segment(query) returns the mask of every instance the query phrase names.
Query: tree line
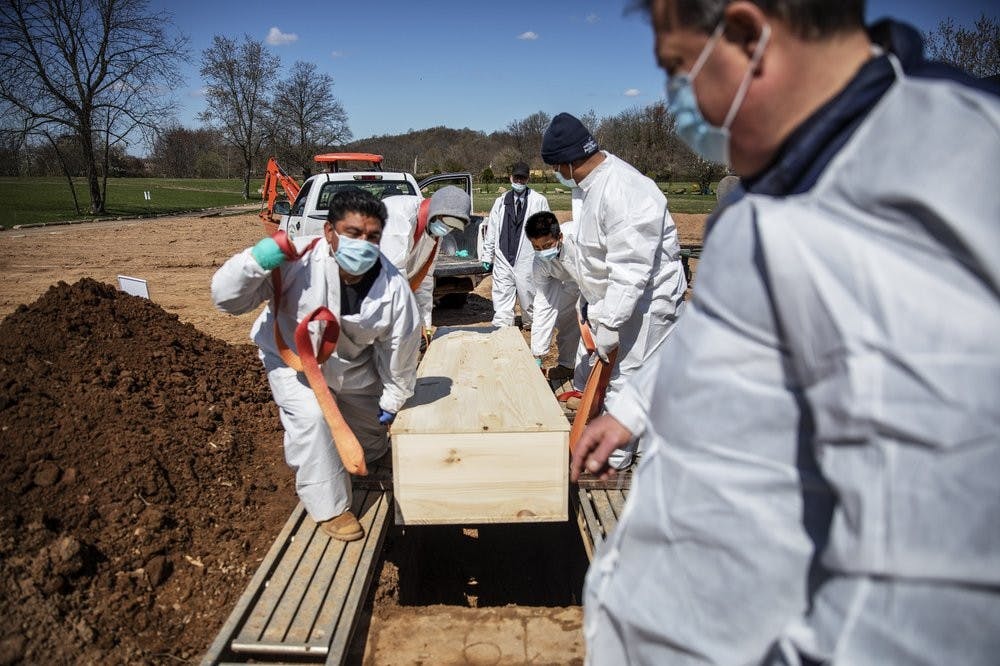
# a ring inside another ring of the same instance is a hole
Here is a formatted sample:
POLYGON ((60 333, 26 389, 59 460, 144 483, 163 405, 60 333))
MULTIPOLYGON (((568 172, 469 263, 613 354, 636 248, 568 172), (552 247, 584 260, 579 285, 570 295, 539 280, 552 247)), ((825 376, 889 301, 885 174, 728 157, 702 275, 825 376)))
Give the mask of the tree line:
MULTIPOLYGON (((333 92, 334 80, 311 63, 299 61, 286 68, 261 40, 216 35, 198 62, 206 97, 199 127, 183 127, 173 120, 176 106, 169 93, 180 86, 179 65, 190 58, 187 39, 177 31, 169 14, 151 11, 146 0, 6 0, 0 4, 0 175, 63 175, 80 210, 73 177, 85 177, 90 213, 103 213, 109 176, 129 176, 242 178, 244 195, 248 198, 269 154, 276 156, 290 173, 306 178, 314 167, 313 154, 338 150, 376 152, 385 156, 385 168, 424 174, 469 170, 481 181, 505 180, 515 162, 524 161, 541 170, 540 143, 550 116, 541 110, 493 132, 438 127, 352 141, 347 114, 333 92), (148 158, 131 155, 139 146, 152 146, 148 158)), ((660 102, 600 118, 592 111, 561 109, 577 114, 602 145, 654 179, 711 182, 725 173, 720 166, 700 160, 677 139, 664 104, 660 102)), ((985 14, 970 27, 956 26, 951 18, 924 35, 929 57, 956 65, 977 77, 1000 77, 1000 21, 985 14)))

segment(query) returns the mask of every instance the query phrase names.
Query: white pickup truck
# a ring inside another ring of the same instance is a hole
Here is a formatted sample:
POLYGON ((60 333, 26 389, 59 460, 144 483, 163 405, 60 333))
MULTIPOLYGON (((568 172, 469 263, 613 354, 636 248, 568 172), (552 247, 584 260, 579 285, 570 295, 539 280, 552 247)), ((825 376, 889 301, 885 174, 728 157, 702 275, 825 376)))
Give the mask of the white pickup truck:
MULTIPOLYGON (((330 164, 330 170, 312 176, 304 182, 293 202, 276 202, 273 213, 280 216, 279 229, 286 231, 290 236, 322 234, 332 194, 347 187, 358 187, 370 191, 381 199, 396 195, 418 195, 426 197, 444 185, 456 185, 472 195, 472 176, 467 173, 450 173, 431 176, 418 182, 411 173, 382 171, 381 158, 367 162, 359 169, 356 160, 338 159, 339 154, 317 156, 317 161, 330 164), (349 169, 342 168, 348 162, 354 162, 349 169)), ((482 216, 474 215, 464 232, 453 231, 440 242, 434 274, 435 280, 434 299, 442 307, 460 307, 487 272, 479 259, 485 232, 482 216)))

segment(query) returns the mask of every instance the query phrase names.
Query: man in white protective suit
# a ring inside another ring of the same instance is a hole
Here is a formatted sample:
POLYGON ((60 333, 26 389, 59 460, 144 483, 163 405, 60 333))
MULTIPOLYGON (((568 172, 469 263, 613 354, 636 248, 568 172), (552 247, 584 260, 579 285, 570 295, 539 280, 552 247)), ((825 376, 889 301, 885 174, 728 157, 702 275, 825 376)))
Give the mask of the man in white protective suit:
MULTIPOLYGON (((257 345, 284 428, 284 457, 296 475, 296 491, 312 519, 332 538, 349 542, 361 538, 365 532, 351 510, 351 480, 341 461, 317 397, 303 375, 284 362, 276 340, 275 325, 284 343, 301 357, 294 335, 301 319, 323 305, 339 319, 340 334, 333 354, 321 366, 322 374, 345 420, 363 448, 365 460, 374 461, 388 452, 387 428, 414 388, 420 336, 417 308, 407 280, 378 250, 387 211, 375 196, 356 187, 337 192, 332 198, 323 237, 296 237, 293 250, 302 256, 290 259, 273 238, 266 238, 229 259, 214 275, 211 287, 213 301, 220 310, 234 315, 250 311, 267 299, 271 301, 254 323, 250 336, 257 345), (280 274, 277 311, 272 271, 280 274)), ((311 328, 314 345, 320 333, 311 328)))
MULTIPOLYGON (((651 358, 672 330, 681 313, 686 284, 675 225, 667 209, 667 200, 653 181, 611 153, 600 150, 595 139, 578 119, 567 113, 557 114, 543 134, 541 153, 546 164, 552 165, 560 182, 573 189, 577 247, 576 270, 583 299, 587 304, 586 317, 593 332, 598 356, 607 361, 612 350, 619 350, 606 396, 606 406, 614 405, 625 382, 651 358)), ((613 453, 612 465, 621 470, 631 465, 638 441, 613 453)))
POLYGON ((590 662, 697 664, 995 664, 1000 653, 1000 328, 1000 190, 987 177, 1000 163, 1000 101, 996 87, 924 58, 918 31, 887 19, 865 29, 863 0, 820 2, 812 0, 648 0, 659 62, 668 75, 668 105, 677 134, 702 158, 730 164, 742 184, 708 220, 692 301, 675 333, 605 415, 591 423, 576 447, 571 470, 607 475, 607 454, 641 433, 645 451, 622 516, 590 566, 585 587, 585 635, 590 662))
POLYGON ((579 309, 580 291, 574 273, 576 262, 576 222, 569 221, 561 225, 555 215, 548 211, 540 211, 530 216, 525 222, 525 234, 534 248, 533 279, 535 294, 533 303, 534 319, 531 335, 531 350, 540 366, 544 356, 548 354, 554 331, 558 353, 558 366, 549 369, 546 376, 551 381, 572 378, 575 391, 583 391, 590 368, 587 351, 581 344, 579 309))
POLYGON ((381 252, 412 282, 422 275, 415 292, 422 325, 428 336, 432 325, 434 278, 433 274, 437 258, 436 243, 453 230, 464 230, 469 222, 471 213, 471 201, 469 195, 460 188, 450 185, 437 190, 429 200, 417 195, 400 195, 387 197, 383 200, 388 216, 381 245, 381 252))
POLYGON ((487 228, 481 258, 485 268, 492 271, 492 296, 494 315, 492 322, 494 326, 512 326, 515 321, 515 303, 519 304, 522 315, 522 328, 529 330, 533 320, 532 306, 534 291, 532 280, 532 271, 534 252, 524 233, 524 219, 537 212, 550 210, 546 197, 526 186, 531 173, 528 164, 520 162, 513 165, 510 179, 511 189, 496 199, 486 220, 487 228))

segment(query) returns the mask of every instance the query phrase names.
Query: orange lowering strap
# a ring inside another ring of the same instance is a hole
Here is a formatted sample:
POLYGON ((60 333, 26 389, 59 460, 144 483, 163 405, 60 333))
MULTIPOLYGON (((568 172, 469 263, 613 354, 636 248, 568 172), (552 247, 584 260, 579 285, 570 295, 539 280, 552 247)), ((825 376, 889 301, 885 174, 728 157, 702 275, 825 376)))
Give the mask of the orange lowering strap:
MULTIPOLYGON (((426 276, 435 258, 438 249, 439 239, 435 238, 434 246, 429 256, 425 262, 415 274, 409 280, 410 287, 412 292, 416 292, 422 282, 426 276)), ((414 248, 425 232, 428 222, 428 218, 430 199, 424 199, 419 206, 417 218, 413 238, 414 248)))
MULTIPOLYGON (((274 269, 271 274, 274 295, 271 306, 275 317, 273 326, 275 341, 282 360, 290 367, 298 372, 303 372, 316 397, 345 469, 352 475, 367 475, 367 470, 363 448, 341 413, 320 369, 319 365, 327 360, 335 349, 339 333, 339 323, 335 315, 325 306, 318 307, 296 326, 295 341, 301 357, 295 354, 286 344, 281 334, 277 318, 281 299, 282 287, 280 269, 274 269), (312 321, 327 321, 322 335, 318 354, 314 351, 308 328, 312 321)), ((312 241, 301 253, 297 253, 284 231, 279 231, 272 237, 290 260, 298 259, 313 248, 319 239, 312 241)))
MULTIPOLYGON (((609 354, 608 363, 598 357, 590 373, 582 395, 580 404, 574 417, 569 437, 569 443, 571 454, 575 449, 576 445, 586 426, 599 412, 603 404, 604 396, 610 381, 610 375, 617 358, 617 348, 609 354)), ((585 348, 592 354, 596 354, 596 346, 588 325, 582 320, 578 320, 582 338, 585 348)))

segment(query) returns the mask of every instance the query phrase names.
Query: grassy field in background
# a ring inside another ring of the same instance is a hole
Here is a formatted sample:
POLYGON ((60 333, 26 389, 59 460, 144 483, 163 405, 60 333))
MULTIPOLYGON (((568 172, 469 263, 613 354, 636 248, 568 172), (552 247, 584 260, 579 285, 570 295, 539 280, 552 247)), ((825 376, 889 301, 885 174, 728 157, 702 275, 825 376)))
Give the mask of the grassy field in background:
MULTIPOLYGON (((177 213, 245 203, 242 194, 242 182, 238 179, 165 179, 117 178, 108 181, 107 210, 100 218, 119 217, 135 217, 147 215, 177 213), (151 201, 144 200, 144 191, 150 192, 151 201)), ((65 179, 56 177, 34 178, 8 178, 0 178, 0 200, 3 210, 0 220, 0 227, 9 228, 19 224, 24 224, 93 219, 88 213, 75 213, 70 192, 65 179)), ((668 200, 668 207, 671 212, 692 213, 709 213, 717 200, 714 194, 707 195, 693 194, 697 189, 692 183, 658 183, 668 200)), ((546 196, 552 210, 570 210, 570 195, 567 189, 555 183, 534 183, 530 186, 546 196)), ((504 184, 474 185, 474 210, 488 212, 504 184)), ((89 198, 84 179, 74 180, 82 211, 89 209, 89 198)), ((256 188, 261 184, 256 180, 251 182, 251 203, 258 202, 256 188)))
MULTIPOLYGON (((698 189, 694 183, 663 183, 656 183, 667 198, 669 211, 673 213, 687 213, 706 214, 712 211, 716 203, 715 191, 717 183, 712 184, 712 194, 707 195, 695 194, 698 189)), ((551 210, 571 210, 571 197, 569 191, 558 183, 528 183, 531 188, 546 196, 551 210)), ((474 209, 478 211, 489 211, 497 197, 503 191, 509 189, 509 185, 494 184, 490 185, 474 185, 474 209)))
MULTIPOLYGON (((242 181, 237 179, 170 179, 114 178, 108 180, 106 213, 96 217, 131 217, 154 214, 175 213, 245 203, 242 194, 242 181), (150 191, 151 201, 144 200, 144 191, 150 191)), ((76 213, 67 181, 63 178, 52 177, 36 178, 9 178, 0 178, 0 204, 3 208, 0 224, 6 228, 19 224, 93 219, 89 213, 89 196, 85 179, 73 179, 82 212, 76 213)), ((257 194, 252 190, 255 186, 251 182, 251 196, 257 194)))

